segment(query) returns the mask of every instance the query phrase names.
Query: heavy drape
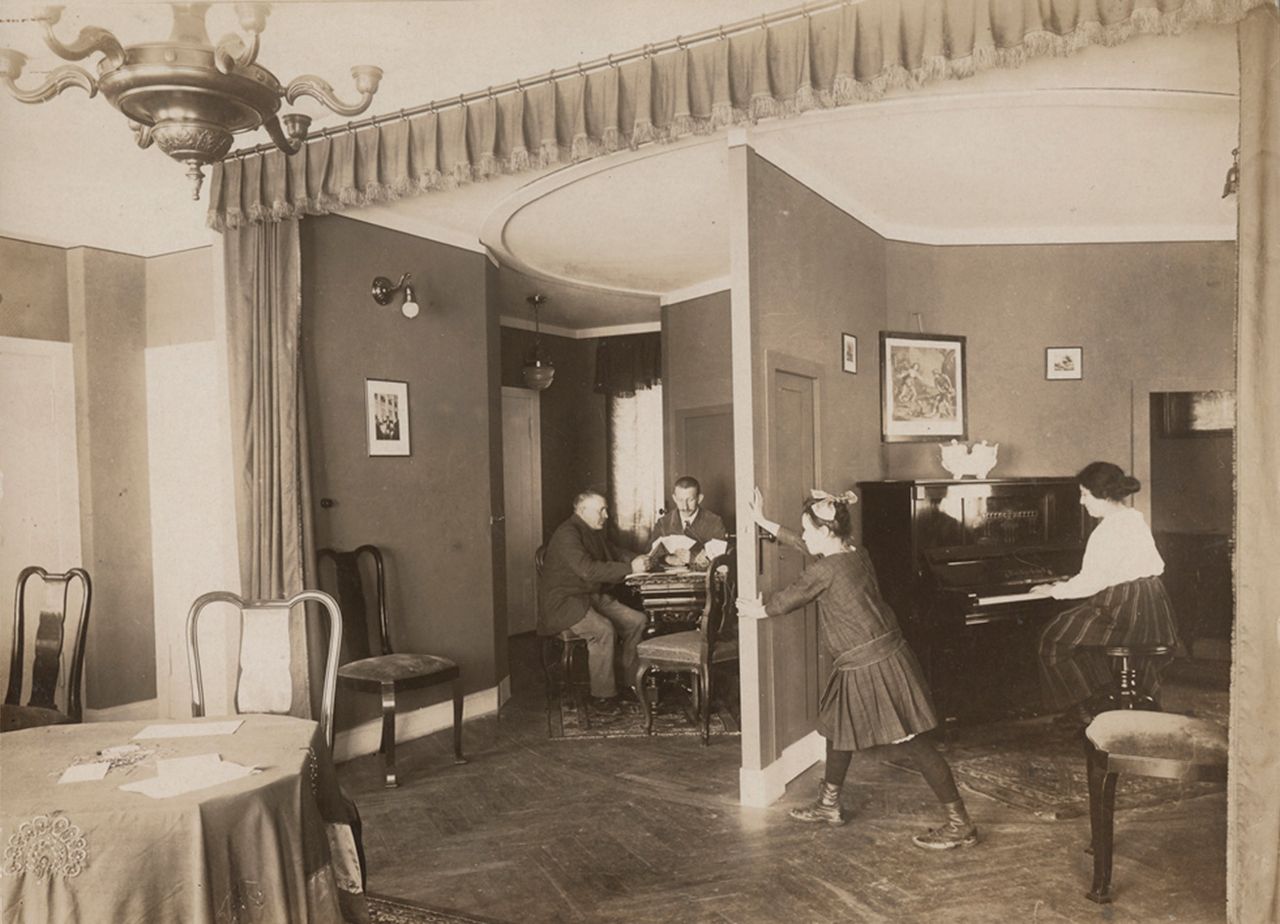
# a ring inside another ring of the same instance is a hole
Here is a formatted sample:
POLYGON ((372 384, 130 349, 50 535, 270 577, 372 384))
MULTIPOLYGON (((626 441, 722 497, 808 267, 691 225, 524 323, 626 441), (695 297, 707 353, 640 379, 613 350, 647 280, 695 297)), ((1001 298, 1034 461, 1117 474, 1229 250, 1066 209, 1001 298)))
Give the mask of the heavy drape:
POLYGON ((1280 364, 1276 361, 1280 346, 1280 14, 1275 7, 1255 9, 1239 26, 1240 74, 1240 177, 1238 212, 1239 290, 1237 344, 1237 398, 1236 620, 1232 670, 1228 826, 1228 904, 1230 920, 1238 922, 1280 921, 1280 615, 1280 573, 1277 569, 1274 536, 1280 515, 1280 364))
POLYGON ((552 81, 458 105, 317 138, 292 158, 277 151, 231 158, 213 166, 208 224, 216 229, 337 211, 512 172, 583 159, 651 141, 668 141, 732 124, 877 98, 893 86, 914 86, 926 80, 965 77, 985 68, 1017 66, 1029 57, 1070 52, 1092 44, 1117 44, 1136 34, 1172 33, 1201 22, 1233 22, 1266 0, 863 0, 780 23, 582 73, 573 70, 552 81))
MULTIPOLYGON (((228 230, 225 236, 224 265, 233 453, 242 594, 252 600, 280 600, 304 589, 312 561, 311 512, 306 418, 300 366, 300 249, 298 221, 289 220, 228 230)), ((306 634, 297 620, 291 620, 290 638, 293 714, 311 718, 313 697, 310 689, 306 634)))
POLYGON ((601 338, 596 352, 594 392, 614 397, 629 397, 662 382, 661 334, 650 333, 601 338))

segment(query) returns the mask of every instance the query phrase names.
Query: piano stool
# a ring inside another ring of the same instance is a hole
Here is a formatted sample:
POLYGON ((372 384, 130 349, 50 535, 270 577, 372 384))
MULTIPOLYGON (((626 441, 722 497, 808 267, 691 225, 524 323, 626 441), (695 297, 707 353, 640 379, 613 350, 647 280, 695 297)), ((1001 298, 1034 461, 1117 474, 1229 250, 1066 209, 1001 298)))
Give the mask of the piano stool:
POLYGON ((583 729, 590 729, 590 711, 588 707, 589 680, 586 685, 574 681, 573 674, 576 653, 581 652, 583 663, 589 658, 586 639, 574 635, 567 629, 558 634, 541 638, 542 652, 541 656, 548 706, 554 705, 556 698, 567 686, 573 693, 583 729), (559 682, 554 681, 551 666, 558 659, 560 663, 559 682), (557 640, 561 646, 558 658, 553 649, 557 640))
POLYGON ((1106 698, 1106 705, 1103 711, 1110 709, 1126 710, 1139 709, 1160 711, 1159 703, 1149 695, 1141 695, 1137 687, 1138 660, 1142 659, 1165 658, 1173 654, 1174 647, 1166 645, 1132 645, 1119 645, 1088 646, 1111 658, 1116 681, 1115 689, 1106 698))
POLYGON ((1208 781, 1225 782, 1227 775, 1228 738, 1226 729, 1217 722, 1185 716, 1134 709, 1105 711, 1094 718, 1083 734, 1088 773, 1091 841, 1088 849, 1093 855, 1093 881, 1086 898, 1102 905, 1113 901, 1110 889, 1113 863, 1115 791, 1119 772, 1190 782, 1208 781))

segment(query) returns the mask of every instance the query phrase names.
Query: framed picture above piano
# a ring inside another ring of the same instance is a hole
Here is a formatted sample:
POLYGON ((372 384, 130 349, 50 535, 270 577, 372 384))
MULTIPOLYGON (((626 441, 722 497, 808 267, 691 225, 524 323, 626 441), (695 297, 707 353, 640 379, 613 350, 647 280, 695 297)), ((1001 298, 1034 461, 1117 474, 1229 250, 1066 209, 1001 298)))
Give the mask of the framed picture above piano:
POLYGON ((882 442, 924 442, 947 438, 967 439, 967 403, 965 337, 882 331, 880 335, 880 370, 882 442))

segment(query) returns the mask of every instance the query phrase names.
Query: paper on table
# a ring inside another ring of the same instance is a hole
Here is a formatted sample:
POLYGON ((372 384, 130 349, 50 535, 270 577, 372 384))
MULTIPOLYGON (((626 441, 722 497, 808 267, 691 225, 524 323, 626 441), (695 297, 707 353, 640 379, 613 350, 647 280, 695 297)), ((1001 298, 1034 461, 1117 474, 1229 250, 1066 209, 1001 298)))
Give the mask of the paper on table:
POLYGON ((59 784, 102 780, 112 766, 108 761, 81 764, 68 767, 58 779, 59 784))
POLYGON ((256 768, 244 766, 234 762, 223 761, 218 753, 211 753, 185 757, 160 760, 157 765, 159 774, 155 777, 121 785, 120 790, 140 793, 155 799, 168 798, 199 790, 244 777, 256 772, 256 768))
POLYGON ((148 725, 132 737, 136 739, 218 736, 233 734, 244 721, 238 719, 211 723, 181 723, 148 725))

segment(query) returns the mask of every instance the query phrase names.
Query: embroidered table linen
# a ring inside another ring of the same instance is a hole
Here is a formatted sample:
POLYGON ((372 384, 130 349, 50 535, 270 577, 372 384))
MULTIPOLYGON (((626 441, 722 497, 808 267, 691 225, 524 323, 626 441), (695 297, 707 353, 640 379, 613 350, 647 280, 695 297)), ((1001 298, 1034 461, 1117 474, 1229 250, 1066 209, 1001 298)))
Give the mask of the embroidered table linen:
POLYGON ((112 769, 103 779, 57 785, 67 767, 88 761, 100 751, 130 740, 147 722, 122 722, 51 726, 6 734, 0 758, 3 793, 0 810, 0 920, 5 924, 32 921, 75 921, 87 924, 138 921, 181 921, 185 923, 343 921, 324 821, 348 821, 318 723, 285 716, 246 716, 236 733, 214 737, 152 738, 160 748, 156 760, 112 769), (225 760, 262 771, 160 800, 119 788, 157 775, 157 760, 197 756, 215 751, 225 760))

